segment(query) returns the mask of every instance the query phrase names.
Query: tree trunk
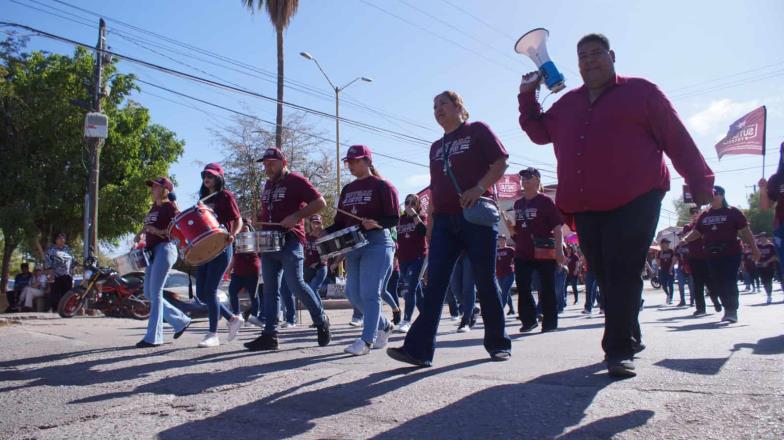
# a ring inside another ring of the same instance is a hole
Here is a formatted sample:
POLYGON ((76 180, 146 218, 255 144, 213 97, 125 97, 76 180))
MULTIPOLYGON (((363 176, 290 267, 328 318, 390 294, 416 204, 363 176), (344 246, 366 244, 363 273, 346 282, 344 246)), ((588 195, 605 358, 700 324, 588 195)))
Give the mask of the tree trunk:
POLYGON ((278 28, 276 33, 277 35, 277 101, 276 124, 275 140, 277 149, 282 150, 283 130, 283 108, 284 86, 284 54, 283 33, 284 29, 278 28))
POLYGON ((4 294, 7 290, 7 286, 9 277, 10 263, 12 255, 18 244, 13 242, 7 238, 6 239, 4 245, 3 253, 2 266, 2 273, 0 279, 0 294, 4 294))

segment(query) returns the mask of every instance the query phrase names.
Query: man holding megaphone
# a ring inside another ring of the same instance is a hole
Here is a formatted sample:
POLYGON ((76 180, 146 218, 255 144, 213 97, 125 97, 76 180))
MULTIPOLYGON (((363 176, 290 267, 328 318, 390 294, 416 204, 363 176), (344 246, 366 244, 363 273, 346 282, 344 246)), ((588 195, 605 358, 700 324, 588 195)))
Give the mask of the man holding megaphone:
POLYGON ((644 79, 618 76, 613 69, 616 57, 607 38, 600 34, 588 34, 577 43, 577 53, 583 85, 565 94, 545 112, 537 100, 536 93, 540 83, 538 71, 524 75, 519 94, 520 125, 534 143, 543 145, 553 143, 556 157, 558 183, 556 203, 580 238, 580 246, 599 284, 605 302, 605 330, 602 342, 609 374, 614 377, 630 377, 635 375, 634 355, 643 349, 638 319, 642 289, 641 272, 657 226, 663 196, 669 189, 669 173, 662 154, 666 152, 678 173, 684 177, 697 204, 707 204, 712 198, 713 174, 669 101, 656 85, 644 79))

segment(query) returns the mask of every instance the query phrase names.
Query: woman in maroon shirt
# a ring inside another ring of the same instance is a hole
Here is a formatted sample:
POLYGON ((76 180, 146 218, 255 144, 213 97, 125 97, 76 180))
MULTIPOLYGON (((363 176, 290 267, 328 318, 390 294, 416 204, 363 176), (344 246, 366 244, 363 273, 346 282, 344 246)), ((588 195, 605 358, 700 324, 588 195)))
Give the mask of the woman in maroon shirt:
POLYGON ((538 327, 536 307, 531 287, 533 272, 538 271, 541 287, 539 291, 539 303, 543 314, 542 325, 542 332, 555 330, 558 326, 557 305, 555 287, 555 273, 556 265, 562 265, 566 262, 563 251, 562 218, 552 199, 541 192, 540 172, 533 167, 520 171, 524 196, 514 203, 514 220, 507 222, 515 242, 515 272, 518 289, 518 307, 519 317, 522 323, 521 332, 529 332, 538 327), (546 249, 551 250, 550 255, 544 255, 546 249))
POLYGON ((354 145, 349 148, 344 160, 355 180, 344 187, 341 192, 338 207, 340 211, 336 214, 334 224, 327 230, 331 233, 351 226, 359 225, 368 242, 365 246, 353 250, 346 254, 346 294, 353 306, 363 313, 363 327, 362 336, 345 348, 346 352, 357 356, 368 354, 372 348, 385 348, 394 326, 381 314, 381 302, 392 268, 395 246, 391 233, 391 228, 397 226, 399 219, 399 207, 396 189, 386 180, 381 177, 372 163, 372 154, 369 147, 362 145, 354 145))
POLYGON ((148 180, 147 184, 150 188, 153 204, 144 220, 144 228, 135 238, 135 242, 139 242, 144 234, 145 251, 150 252, 149 263, 145 270, 144 285, 144 296, 150 300, 151 313, 149 317, 147 331, 143 339, 135 345, 139 348, 151 347, 163 345, 163 322, 170 324, 174 329, 174 339, 179 338, 192 322, 184 313, 169 303, 163 296, 163 288, 169 272, 177 259, 177 248, 169 239, 167 230, 171 221, 178 213, 171 181, 164 176, 154 180, 148 180))
POLYGON ((421 205, 419 197, 415 194, 408 194, 404 202, 405 206, 404 213, 400 217, 397 229, 398 238, 397 243, 399 247, 397 254, 400 267, 400 280, 403 285, 405 302, 403 320, 398 327, 399 332, 405 333, 410 329, 414 308, 421 308, 423 298, 422 287, 419 276, 427 254, 427 215, 421 212, 421 205))
POLYGON ((767 302, 769 305, 772 301, 772 280, 776 270, 776 268, 779 263, 775 246, 770 241, 764 232, 759 234, 759 242, 758 247, 760 255, 760 258, 757 264, 757 268, 763 284, 767 297, 767 302))
POLYGON ((738 298, 737 275, 741 260, 742 250, 737 238, 739 234, 751 247, 754 260, 759 262, 760 254, 746 219, 742 212, 736 208, 730 207, 726 201, 724 188, 715 185, 713 200, 709 209, 701 213, 695 223, 695 227, 684 239, 689 242, 699 238, 703 239, 703 247, 707 257, 708 269, 713 282, 711 287, 721 299, 725 312, 722 321, 733 323, 737 322, 738 298))
POLYGON ((210 196, 204 203, 213 210, 219 223, 225 226, 229 233, 227 237, 227 248, 212 260, 198 267, 196 278, 196 292, 198 299, 208 306, 209 329, 203 340, 197 345, 201 347, 214 347, 220 344, 217 335, 217 326, 220 315, 227 319, 229 332, 228 341, 233 340, 243 323, 242 317, 234 314, 223 304, 218 301, 217 294, 218 286, 228 266, 232 253, 232 244, 237 234, 241 229, 243 224, 234 194, 225 189, 224 171, 218 163, 208 163, 201 174, 202 184, 200 191, 200 200, 210 196))

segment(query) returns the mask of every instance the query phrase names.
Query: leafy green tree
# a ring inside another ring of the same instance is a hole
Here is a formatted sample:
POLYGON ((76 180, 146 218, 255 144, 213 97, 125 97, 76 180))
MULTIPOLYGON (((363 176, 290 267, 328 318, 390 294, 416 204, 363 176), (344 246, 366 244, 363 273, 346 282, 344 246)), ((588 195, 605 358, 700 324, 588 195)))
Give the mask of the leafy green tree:
POLYGON ((774 210, 770 209, 764 211, 760 209, 760 195, 758 191, 748 196, 749 208, 742 210, 750 224, 752 231, 756 234, 764 231, 769 237, 772 237, 773 229, 774 210))
MULTIPOLYGON (((87 188, 89 159, 83 132, 85 110, 73 104, 74 100, 88 101, 93 68, 92 52, 79 48, 70 56, 37 52, 25 54, 20 51, 23 45, 8 43, 0 48, 0 141, 4 170, 0 179, 0 224, 5 242, 1 287, 6 283, 11 246, 23 245, 39 252, 49 244, 56 233, 65 232, 73 245, 81 237, 83 228, 84 197, 87 188)), ((102 99, 103 111, 109 118, 109 136, 102 147, 99 187, 99 239, 103 243, 114 243, 121 237, 138 229, 151 202, 145 180, 168 173, 169 166, 183 153, 184 143, 166 128, 152 123, 147 109, 127 98, 136 87, 133 76, 119 73, 112 62, 104 67, 105 94, 102 99)))

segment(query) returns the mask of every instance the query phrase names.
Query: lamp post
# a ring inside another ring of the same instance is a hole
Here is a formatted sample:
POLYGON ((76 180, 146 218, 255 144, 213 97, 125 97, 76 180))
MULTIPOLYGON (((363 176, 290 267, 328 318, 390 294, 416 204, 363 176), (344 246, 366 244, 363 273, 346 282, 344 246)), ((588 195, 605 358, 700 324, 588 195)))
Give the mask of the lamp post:
POLYGON ((336 178, 337 188, 336 201, 339 196, 341 189, 340 180, 340 170, 341 166, 340 159, 340 138, 339 123, 340 119, 339 112, 340 92, 353 84, 357 81, 372 82, 372 79, 363 76, 357 77, 341 87, 335 86, 321 66, 317 59, 308 53, 306 52, 300 52, 300 55, 305 59, 313 61, 328 82, 330 86, 335 92, 335 113, 336 135, 336 178))

